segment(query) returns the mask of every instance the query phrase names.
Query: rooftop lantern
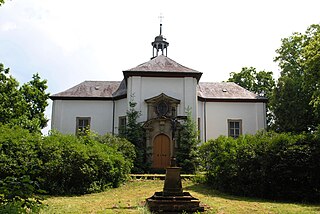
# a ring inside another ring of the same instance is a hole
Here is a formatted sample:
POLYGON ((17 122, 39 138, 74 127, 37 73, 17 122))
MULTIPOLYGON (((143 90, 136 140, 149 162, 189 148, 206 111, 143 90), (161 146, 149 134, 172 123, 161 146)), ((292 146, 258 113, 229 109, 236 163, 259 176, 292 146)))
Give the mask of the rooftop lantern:
POLYGON ((156 36, 154 42, 151 43, 153 48, 153 55, 152 59, 158 56, 159 55, 159 51, 161 50, 161 54, 167 56, 167 48, 169 45, 169 44, 166 40, 166 39, 162 34, 162 20, 163 16, 160 16, 160 32, 159 36, 156 36), (164 52, 165 50, 165 54, 164 52))

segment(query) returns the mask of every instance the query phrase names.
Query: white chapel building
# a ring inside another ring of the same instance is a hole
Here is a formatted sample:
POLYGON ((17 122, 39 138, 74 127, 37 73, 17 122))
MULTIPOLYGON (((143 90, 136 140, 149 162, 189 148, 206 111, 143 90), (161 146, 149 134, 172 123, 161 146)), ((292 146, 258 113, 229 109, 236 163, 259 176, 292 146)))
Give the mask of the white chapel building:
POLYGON ((193 69, 186 67, 167 57, 167 49, 169 44, 163 36, 161 32, 162 25, 160 23, 160 35, 152 42, 153 56, 150 60, 135 67, 124 71, 122 81, 85 81, 67 90, 50 96, 53 101, 51 127, 63 133, 76 134, 78 130, 88 127, 101 135, 107 133, 117 134, 126 123, 126 114, 131 100, 137 103, 136 110, 141 112, 140 121, 144 123, 146 138, 146 146, 151 158, 153 168, 162 168, 166 166, 175 148, 172 133, 172 121, 186 115, 186 110, 190 109, 194 120, 197 124, 202 142, 215 138, 221 135, 236 137, 242 134, 253 134, 262 129, 266 129, 266 107, 267 99, 251 92, 231 82, 200 82, 202 73, 193 69))

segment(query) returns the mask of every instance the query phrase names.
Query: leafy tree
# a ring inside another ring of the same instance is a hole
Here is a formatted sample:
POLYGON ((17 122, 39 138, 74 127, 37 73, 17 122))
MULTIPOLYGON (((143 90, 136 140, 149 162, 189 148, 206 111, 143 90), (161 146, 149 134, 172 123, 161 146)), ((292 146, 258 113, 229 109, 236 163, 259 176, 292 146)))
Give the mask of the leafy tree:
POLYGON ((241 71, 239 73, 233 72, 230 73, 230 77, 227 82, 234 82, 244 88, 257 94, 262 94, 268 98, 270 98, 273 89, 275 85, 275 81, 273 78, 273 73, 271 72, 265 71, 261 71, 257 72, 255 67, 243 67, 241 71))
POLYGON ((4 0, 0 0, 0 6, 6 2, 4 0))
POLYGON ((5 124, 18 125, 31 131, 39 131, 46 126, 48 120, 46 118, 44 114, 45 109, 48 104, 47 100, 50 95, 44 92, 47 88, 47 80, 41 80, 38 74, 33 75, 33 79, 20 87, 18 81, 13 77, 9 73, 9 68, 4 68, 4 65, 0 63, 0 123, 5 124))
MULTIPOLYGON (((275 86, 275 81, 273 77, 273 73, 269 71, 261 71, 257 72, 255 67, 243 67, 241 71, 238 73, 234 72, 230 73, 230 77, 227 82, 232 82, 236 83, 246 89, 255 93, 259 95, 262 95, 269 99, 272 97, 272 92, 275 86)), ((272 121, 272 114, 270 111, 269 105, 267 105, 267 125, 268 123, 269 127, 272 121)))
POLYGON ((310 38, 308 43, 305 47, 302 52, 302 56, 303 60, 302 65, 304 69, 305 81, 305 89, 311 91, 311 101, 310 103, 313 109, 314 113, 317 118, 320 118, 320 26, 318 25, 314 25, 311 27, 315 31, 317 31, 313 34, 315 35, 310 38))
POLYGON ((233 72, 230 73, 230 77, 228 80, 228 82, 232 82, 236 83, 242 87, 250 91, 254 91, 255 78, 254 76, 256 73, 256 69, 252 67, 248 68, 249 67, 243 67, 241 71, 239 73, 233 72))
POLYGON ((4 68, 3 64, 0 64, 0 123, 7 123, 20 116, 23 115, 24 111, 23 104, 24 106, 24 101, 21 93, 20 93, 18 88, 19 84, 16 79, 15 79, 11 76, 9 76, 9 68, 4 68))
POLYGON ((20 90, 26 102, 26 107, 29 111, 27 112, 28 116, 27 114, 29 120, 36 119, 39 123, 40 128, 44 128, 47 124, 48 121, 44 115, 45 109, 48 105, 47 99, 49 98, 49 94, 46 94, 45 91, 47 88, 47 81, 45 80, 41 80, 39 74, 34 74, 32 80, 25 84, 20 88, 20 90))
POLYGON ((199 163, 198 152, 198 146, 200 143, 200 141, 198 137, 198 132, 195 121, 192 118, 191 112, 190 109, 187 112, 187 117, 186 121, 182 123, 179 132, 178 136, 177 143, 179 149, 177 150, 176 155, 178 165, 182 168, 181 171, 185 173, 194 173, 199 163))
POLYGON ((135 158, 134 163, 134 167, 132 170, 133 173, 139 173, 146 172, 149 168, 147 163, 146 162, 146 149, 144 137, 145 137, 144 130, 141 123, 138 122, 138 118, 141 116, 141 112, 136 110, 135 108, 137 104, 137 103, 133 101, 133 97, 131 97, 131 101, 129 103, 129 109, 127 112, 127 120, 128 120, 124 131, 123 129, 120 136, 124 137, 135 146, 136 157, 135 158))
POLYGON ((275 61, 278 63, 281 70, 281 74, 271 100, 271 105, 274 116, 274 129, 277 131, 300 133, 299 132, 314 130, 320 121, 319 115, 317 113, 317 96, 319 88, 318 88, 317 83, 318 79, 312 80, 320 74, 316 70, 318 62, 314 60, 317 58, 316 52, 319 51, 319 39, 320 25, 311 25, 304 34, 300 33, 293 33, 290 37, 282 39, 282 44, 280 48, 276 50, 277 54, 275 61), (318 44, 318 49, 314 47, 318 44))

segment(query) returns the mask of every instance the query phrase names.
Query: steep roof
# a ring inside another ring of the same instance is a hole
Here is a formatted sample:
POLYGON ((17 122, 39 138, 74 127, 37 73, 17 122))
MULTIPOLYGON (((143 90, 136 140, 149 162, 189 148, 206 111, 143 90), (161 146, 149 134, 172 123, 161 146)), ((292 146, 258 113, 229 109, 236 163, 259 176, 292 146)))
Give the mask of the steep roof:
POLYGON ((113 97, 113 93, 117 91, 119 88, 121 82, 119 81, 85 81, 75 86, 64 91, 50 96, 51 100, 60 99, 112 99, 113 97))
POLYGON ((130 76, 155 76, 160 77, 158 76, 165 77, 181 77, 186 76, 195 77, 199 82, 200 76, 201 78, 202 73, 193 69, 184 66, 167 57, 163 55, 160 55, 152 59, 133 68, 123 71, 125 78, 129 77, 130 76))
POLYGON ((213 101, 238 101, 251 102, 249 101, 258 102, 265 102, 268 100, 264 97, 262 97, 250 91, 249 91, 233 82, 200 82, 198 86, 198 96, 200 100, 203 99, 213 101))

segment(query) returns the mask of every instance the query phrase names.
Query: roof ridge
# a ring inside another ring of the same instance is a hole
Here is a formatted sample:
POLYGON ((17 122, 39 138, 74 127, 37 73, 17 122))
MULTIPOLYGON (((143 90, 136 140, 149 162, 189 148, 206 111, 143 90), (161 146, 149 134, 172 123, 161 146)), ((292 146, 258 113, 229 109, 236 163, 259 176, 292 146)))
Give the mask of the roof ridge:
POLYGON ((202 73, 200 72, 185 66, 164 55, 160 55, 156 57, 155 57, 150 60, 140 64, 130 69, 125 70, 124 72, 132 71, 143 72, 173 72, 192 73, 202 73))

